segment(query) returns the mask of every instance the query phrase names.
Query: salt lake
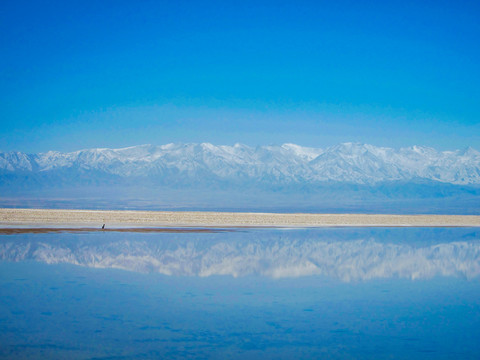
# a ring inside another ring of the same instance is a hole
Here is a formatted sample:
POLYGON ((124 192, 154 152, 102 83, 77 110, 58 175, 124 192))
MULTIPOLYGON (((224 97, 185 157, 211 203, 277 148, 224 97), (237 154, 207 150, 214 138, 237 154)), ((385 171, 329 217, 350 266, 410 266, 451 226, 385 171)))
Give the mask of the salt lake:
POLYGON ((232 231, 175 233, 81 232, 0 235, 0 358, 99 359, 159 358, 168 359, 311 359, 478 359, 480 355, 480 230, 476 228, 404 228, 385 228, 236 229, 232 231))

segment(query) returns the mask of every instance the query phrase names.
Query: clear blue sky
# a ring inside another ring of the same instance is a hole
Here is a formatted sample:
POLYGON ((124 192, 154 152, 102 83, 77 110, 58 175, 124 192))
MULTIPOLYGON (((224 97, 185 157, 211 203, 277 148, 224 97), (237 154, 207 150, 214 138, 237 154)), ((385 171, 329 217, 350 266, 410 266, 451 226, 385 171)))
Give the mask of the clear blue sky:
POLYGON ((286 142, 322 147, 349 141, 396 147, 420 144, 443 149, 471 147, 480 149, 480 4, 476 1, 234 1, 44 1, 1 0, 0 5, 0 151, 16 150, 34 152, 52 149, 66 151, 92 147, 120 147, 146 143, 161 144, 172 142, 211 142, 217 144, 280 144, 286 142))

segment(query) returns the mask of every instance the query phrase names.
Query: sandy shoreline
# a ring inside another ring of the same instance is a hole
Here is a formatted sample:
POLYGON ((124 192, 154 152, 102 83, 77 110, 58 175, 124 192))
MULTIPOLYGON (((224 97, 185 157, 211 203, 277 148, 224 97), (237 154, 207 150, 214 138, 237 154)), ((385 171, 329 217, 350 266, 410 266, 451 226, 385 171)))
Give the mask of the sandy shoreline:
POLYGON ((389 226, 464 227, 480 227, 480 216, 476 215, 396 215, 344 214, 298 214, 214 212, 148 211, 122 211, 35 209, 0 209, 0 227, 5 228, 17 227, 21 228, 30 227, 56 227, 63 228, 67 227, 76 228, 84 227, 93 228, 99 228, 105 223, 107 228, 172 227, 312 227, 370 226, 375 227, 389 226))

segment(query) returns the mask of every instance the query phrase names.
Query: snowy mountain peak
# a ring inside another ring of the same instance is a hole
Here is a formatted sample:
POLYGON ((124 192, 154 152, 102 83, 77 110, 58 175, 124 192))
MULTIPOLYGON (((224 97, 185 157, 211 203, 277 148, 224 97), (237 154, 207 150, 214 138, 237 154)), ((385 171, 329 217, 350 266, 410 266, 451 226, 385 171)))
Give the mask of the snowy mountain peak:
POLYGON ((303 158, 309 161, 312 160, 322 153, 323 151, 322 149, 307 147, 300 146, 295 144, 287 143, 282 145, 282 149, 283 148, 290 151, 297 156, 301 158, 303 158))
POLYGON ((465 148, 464 150, 459 152, 460 155, 470 157, 480 157, 480 152, 476 150, 469 146, 470 147, 465 148))

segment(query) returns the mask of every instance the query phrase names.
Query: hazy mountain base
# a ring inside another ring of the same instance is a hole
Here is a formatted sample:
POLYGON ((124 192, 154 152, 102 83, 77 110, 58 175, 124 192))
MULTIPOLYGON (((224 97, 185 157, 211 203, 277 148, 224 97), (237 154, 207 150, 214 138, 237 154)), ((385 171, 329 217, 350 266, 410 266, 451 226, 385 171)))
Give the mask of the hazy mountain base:
POLYGON ((252 184, 244 186, 235 186, 231 184, 195 184, 159 185, 140 179, 119 183, 114 180, 89 184, 81 181, 77 186, 65 184, 50 187, 45 185, 44 181, 37 183, 31 179, 16 179, 20 181, 1 181, 0 190, 0 207, 87 209, 178 210, 202 210, 223 211, 339 213, 446 214, 480 214, 480 186, 463 186, 430 182, 407 183, 397 182, 387 182, 374 185, 343 184, 287 185, 273 187, 259 184, 252 184))

